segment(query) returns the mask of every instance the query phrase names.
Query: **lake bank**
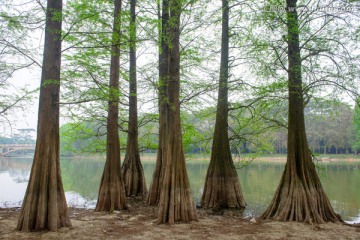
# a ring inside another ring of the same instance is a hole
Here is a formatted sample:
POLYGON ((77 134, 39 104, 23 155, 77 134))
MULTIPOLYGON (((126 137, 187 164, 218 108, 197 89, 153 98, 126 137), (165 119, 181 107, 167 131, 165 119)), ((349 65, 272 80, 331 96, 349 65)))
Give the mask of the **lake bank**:
POLYGON ((251 223, 249 218, 243 218, 241 211, 237 210, 229 210, 218 212, 214 212, 210 210, 198 209, 199 222, 183 223, 172 225, 156 225, 157 208, 153 207, 147 206, 143 200, 134 199, 129 199, 130 210, 114 212, 114 214, 98 213, 88 209, 70 208, 70 216, 72 224, 72 228, 63 228, 56 232, 26 233, 15 231, 19 212, 19 208, 4 209, 0 209, 0 238, 5 239, 122 239, 230 239, 321 239, 360 239, 360 224, 349 225, 329 223, 313 225, 291 222, 258 221, 255 223, 251 223))
MULTIPOLYGON (((249 162, 263 162, 286 163, 286 154, 269 154, 265 155, 247 154, 243 154, 239 157, 238 155, 233 155, 233 160, 235 163, 242 162, 242 163, 249 162)), ((360 162, 360 154, 356 155, 352 154, 322 154, 316 157, 318 162, 328 163, 333 162, 360 162)), ((83 155, 65 156, 61 156, 61 159, 76 159, 80 160, 87 159, 91 159, 95 161, 104 162, 106 158, 106 154, 104 152, 103 154, 91 155, 83 155)), ((211 155, 209 154, 185 154, 185 158, 187 162, 196 161, 200 161, 209 162, 211 155)), ((156 153, 141 153, 140 156, 141 161, 147 162, 156 160, 156 153)), ((121 162, 125 156, 125 152, 121 152, 121 162)))
MULTIPOLYGON (((241 165, 258 162, 279 163, 286 163, 286 155, 265 155, 267 156, 248 157, 250 156, 238 157, 233 157, 234 164, 241 164, 241 165)), ((315 162, 322 163, 349 163, 360 162, 360 155, 352 155, 352 154, 337 156, 336 154, 332 155, 324 155, 317 157, 315 162)), ((106 156, 104 155, 99 155, 85 156, 79 155, 77 156, 61 156, 61 160, 66 159, 70 159, 77 160, 81 161, 85 159, 91 159, 92 161, 105 162, 106 156)), ((210 155, 186 155, 185 157, 187 162, 192 162, 190 161, 199 162, 210 162, 210 155)), ((144 154, 140 156, 141 162, 155 162, 156 158, 156 154, 144 154)), ((16 159, 21 158, 21 159, 25 158, 24 156, 18 157, 6 157, 0 156, 0 159, 16 159)), ((121 156, 121 160, 122 162, 125 155, 123 152, 121 156)), ((25 157, 31 159, 34 157, 25 157)))
MULTIPOLYGON (((278 154, 258 155, 244 154, 239 157, 234 154, 233 159, 234 163, 266 162, 277 163, 285 163, 287 158, 286 154, 278 154)), ((360 162, 360 155, 346 154, 328 154, 326 155, 320 155, 316 157, 316 161, 325 163, 338 162, 338 163, 345 162, 360 162)), ((210 154, 185 154, 185 158, 187 162, 195 161, 199 161, 210 162, 210 154)), ((150 154, 141 154, 141 161, 155 161, 156 157, 155 153, 150 154)), ((125 156, 124 154, 121 156, 125 156)))
MULTIPOLYGON (((323 155, 325 156, 320 156, 316 158, 315 162, 322 163, 347 163, 360 162, 360 158, 358 156, 350 155, 349 155, 345 157, 338 157, 335 155, 323 155)), ((285 163, 287 158, 286 159, 286 155, 282 156, 276 157, 267 156, 261 157, 259 157, 254 160, 255 161, 266 162, 277 163, 275 162, 281 163, 285 163)), ((236 160, 235 158, 234 162, 236 160)))

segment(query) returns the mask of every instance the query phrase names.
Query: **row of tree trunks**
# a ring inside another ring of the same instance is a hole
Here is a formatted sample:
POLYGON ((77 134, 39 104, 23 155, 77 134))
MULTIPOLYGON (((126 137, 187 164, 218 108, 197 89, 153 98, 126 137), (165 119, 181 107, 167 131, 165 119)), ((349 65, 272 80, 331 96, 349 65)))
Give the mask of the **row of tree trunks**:
POLYGON ((127 140, 126 153, 122 167, 122 175, 124 179, 125 188, 126 192, 126 196, 144 195, 147 191, 144 173, 140 158, 138 143, 138 122, 137 99, 137 86, 136 63, 136 0, 130 0, 130 12, 131 16, 130 29, 130 71, 129 86, 130 90, 129 101, 129 120, 127 140))
POLYGON ((44 50, 42 70, 40 90, 38 119, 37 138, 34 158, 29 181, 22 206, 17 228, 20 231, 35 231, 46 230, 55 231, 62 227, 71 227, 62 181, 60 169, 59 126, 59 104, 60 82, 61 50, 61 38, 62 20, 54 16, 59 16, 62 12, 62 0, 47 0, 47 6, 46 17, 44 50))
POLYGON ((228 132, 228 91, 229 63, 229 11, 228 0, 222 0, 222 29, 221 56, 219 86, 218 99, 216 117, 215 128, 210 162, 206 176, 204 190, 201 201, 201 205, 206 208, 245 208, 246 204, 242 193, 239 180, 232 158, 229 141, 228 132))
POLYGON ((107 125, 107 135, 106 158, 103 174, 101 180, 97 202, 95 211, 107 211, 112 212, 115 210, 127 209, 125 190, 122 175, 121 177, 120 154, 120 147, 118 127, 119 110, 118 106, 119 102, 119 75, 120 63, 119 59, 120 53, 119 43, 120 35, 120 24, 121 0, 114 0, 115 7, 114 11, 113 34, 113 45, 111 50, 110 80, 107 125))
MULTIPOLYGON (((57 230, 62 227, 71 227, 60 171, 59 142, 59 107, 61 48, 61 19, 54 17, 62 12, 62 0, 47 0, 44 53, 40 92, 37 139, 34 160, 17 227, 19 231, 57 230)), ((180 115, 180 51, 179 47, 181 0, 163 0, 161 50, 159 72, 160 82, 159 86, 160 130, 158 155, 148 200, 148 204, 159 204, 158 223, 173 223, 179 221, 189 222, 197 219, 194 202, 192 198, 186 167, 182 138, 180 115)), ((261 218, 282 221, 295 221, 311 223, 342 222, 341 217, 335 213, 317 175, 308 146, 305 132, 303 91, 302 86, 298 15, 296 9, 298 0, 287 0, 288 66, 289 113, 288 118, 288 145, 287 162, 278 188, 268 209, 262 214, 261 218)), ((100 185, 98 199, 95 211, 111 211, 127 209, 126 195, 131 196, 146 193, 146 186, 139 155, 138 142, 136 71, 135 0, 131 0, 132 25, 134 28, 130 43, 130 86, 129 129, 127 149, 123 169, 126 184, 124 185, 120 165, 120 148, 118 128, 119 76, 119 48, 121 0, 115 0, 113 41, 110 71, 110 84, 107 124, 107 153, 105 166, 100 185)), ((218 101, 214 137, 210 163, 207 174, 201 204, 207 208, 242 208, 246 206, 241 190, 239 180, 232 160, 227 129, 228 124, 229 28, 229 11, 228 0, 222 0, 223 8, 221 58, 218 101)))
POLYGON ((298 15, 296 10, 297 4, 297 0, 286 0, 287 18, 288 46, 288 80, 289 102, 288 125, 288 143, 287 162, 279 185, 270 205, 266 211, 262 214, 261 218, 266 219, 272 219, 280 221, 295 221, 311 223, 338 222, 342 222, 341 217, 335 213, 323 189, 320 181, 316 172, 308 146, 305 130, 304 113, 304 106, 301 71, 301 63, 299 39, 299 28, 298 15))

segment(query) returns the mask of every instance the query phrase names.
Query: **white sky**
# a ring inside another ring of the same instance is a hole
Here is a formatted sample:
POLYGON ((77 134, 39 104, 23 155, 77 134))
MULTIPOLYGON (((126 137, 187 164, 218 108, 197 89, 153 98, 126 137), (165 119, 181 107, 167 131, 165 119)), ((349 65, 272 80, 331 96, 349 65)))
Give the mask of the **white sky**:
MULTIPOLYGON (((27 128, 32 128, 36 130, 37 125, 38 103, 38 95, 36 92, 34 95, 34 99, 25 103, 23 110, 19 110, 11 111, 9 118, 11 122, 11 126, 3 126, 4 130, 5 131, 1 134, 9 136, 12 134, 16 133, 16 129, 27 128)), ((32 90, 38 88, 40 84, 40 68, 31 70, 28 69, 23 69, 15 72, 12 77, 9 81, 13 86, 8 90, 11 92, 15 92, 19 89, 24 87, 26 85, 32 90)))

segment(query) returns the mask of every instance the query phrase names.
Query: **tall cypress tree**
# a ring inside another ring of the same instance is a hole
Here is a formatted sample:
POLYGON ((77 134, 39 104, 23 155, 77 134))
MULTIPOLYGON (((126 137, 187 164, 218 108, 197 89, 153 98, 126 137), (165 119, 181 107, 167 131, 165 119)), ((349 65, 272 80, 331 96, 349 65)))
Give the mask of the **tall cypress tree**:
POLYGON ((288 58, 288 93, 289 97, 288 114, 288 141, 287 162, 279 185, 270 205, 260 218, 267 219, 272 219, 280 221, 293 221, 313 223, 334 222, 338 222, 342 221, 341 217, 335 213, 324 191, 314 165, 308 145, 305 131, 304 110, 304 104, 301 67, 300 43, 299 36, 299 25, 297 9, 297 0, 287 0, 286 3, 287 32, 288 50, 287 54, 288 58))
POLYGON ((60 169, 59 116, 60 73, 61 61, 62 0, 48 0, 46 11, 45 38, 44 51, 42 69, 40 90, 38 120, 37 134, 37 138, 34 158, 29 181, 22 206, 19 220, 17 226, 17 230, 22 231, 35 231, 46 230, 55 231, 62 227, 67 227, 71 226, 62 181, 60 169))
POLYGON ((119 127, 118 122, 119 116, 119 91, 120 49, 119 45, 120 41, 120 26, 121 0, 114 0, 114 10, 113 33, 112 40, 113 44, 111 50, 110 80, 107 123, 106 160, 99 190, 98 198, 95 211, 107 211, 111 212, 115 210, 127 209, 125 190, 122 176, 121 175, 120 156, 119 127))
POLYGON ((206 208, 245 208, 246 204, 242 193, 239 180, 232 158, 229 141, 228 130, 228 89, 229 67, 229 9, 228 0, 222 0, 222 30, 221 53, 220 71, 218 97, 216 117, 215 128, 210 162, 206 177, 204 190, 201 201, 202 206, 206 208))

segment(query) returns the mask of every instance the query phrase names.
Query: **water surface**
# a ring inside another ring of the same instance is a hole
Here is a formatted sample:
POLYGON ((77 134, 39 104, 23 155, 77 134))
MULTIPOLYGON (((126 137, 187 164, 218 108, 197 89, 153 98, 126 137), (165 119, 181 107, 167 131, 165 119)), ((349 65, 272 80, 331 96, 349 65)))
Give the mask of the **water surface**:
MULTIPOLYGON (((348 222, 360 222, 360 189, 358 185, 360 182, 360 163, 328 163, 319 165, 318 170, 322 183, 334 209, 338 213, 348 222)), ((64 187, 68 204, 77 207, 94 207, 96 202, 98 189, 104 164, 104 159, 84 158, 61 158, 61 168, 64 187)), ((269 204, 278 185, 283 171, 284 163, 276 163, 254 162, 250 165, 239 169, 238 172, 243 193, 246 201, 248 205, 244 212, 244 216, 257 216, 263 212, 269 204)), ((0 158, 0 207, 9 207, 20 206, 24 196, 30 172, 32 162, 32 158, 0 158)), ((193 197, 196 202, 200 201, 207 169, 208 161, 188 160, 187 166, 193 197)), ((155 161, 145 161, 143 164, 147 185, 149 185, 155 165, 155 161)))

